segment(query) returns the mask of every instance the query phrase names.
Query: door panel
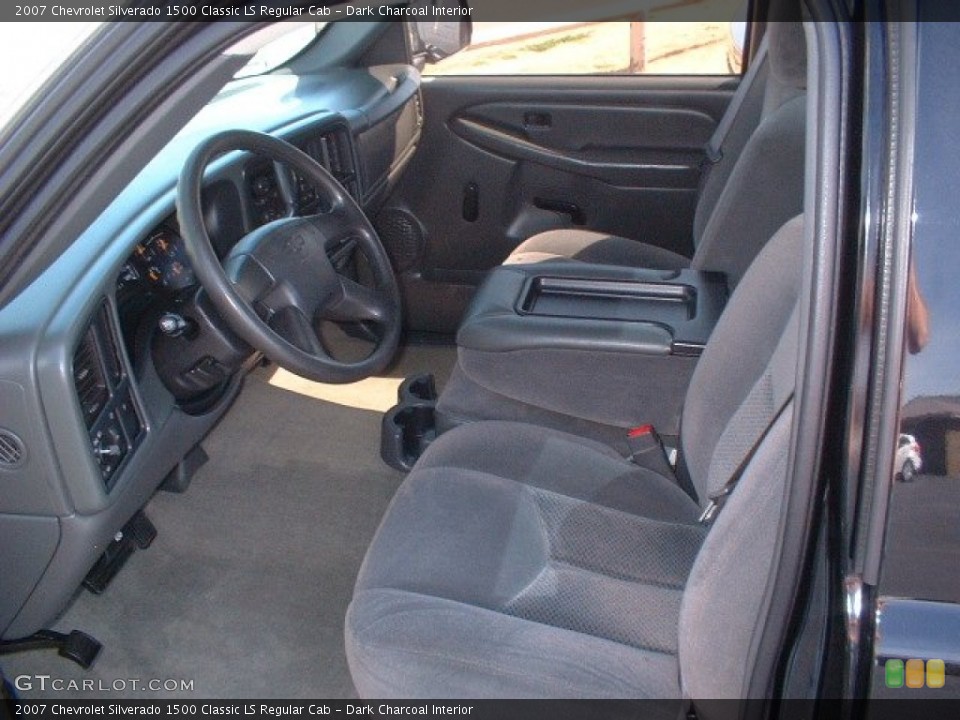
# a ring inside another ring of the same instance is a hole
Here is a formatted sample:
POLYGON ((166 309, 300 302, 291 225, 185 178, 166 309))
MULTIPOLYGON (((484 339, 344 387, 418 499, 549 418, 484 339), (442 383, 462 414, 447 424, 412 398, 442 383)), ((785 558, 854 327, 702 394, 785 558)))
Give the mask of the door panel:
POLYGON ((550 228, 579 227, 643 240, 687 255, 692 253, 692 225, 703 150, 736 87, 736 77, 511 76, 507 77, 438 77, 425 80, 422 86, 424 125, 421 148, 385 206, 380 225, 385 244, 404 254, 401 277, 410 329, 452 333, 475 286, 525 238, 550 228), (401 217, 408 234, 395 232, 401 217))
MULTIPOLYGON (((566 108, 541 103, 536 111, 509 110, 533 120, 514 131, 499 127, 494 120, 477 118, 474 113, 451 119, 450 128, 468 143, 512 160, 536 163, 550 168, 599 180, 608 184, 632 187, 674 187, 690 189, 696 185, 698 152, 696 148, 674 148, 663 150, 651 145, 633 145, 620 139, 614 129, 607 136, 613 144, 602 141, 592 142, 585 136, 576 145, 566 141, 571 135, 570 130, 578 125, 589 128, 594 120, 602 118, 603 108, 585 108, 575 113, 566 108), (553 118, 562 114, 563 124, 554 124, 553 118)), ((650 120, 649 115, 663 123, 672 121, 671 112, 664 110, 644 112, 624 113, 616 109, 608 109, 627 127, 642 120, 650 120)), ((701 124, 710 127, 709 118, 700 114, 701 124)), ((693 138, 705 134, 708 139, 710 133, 696 132, 693 138)))

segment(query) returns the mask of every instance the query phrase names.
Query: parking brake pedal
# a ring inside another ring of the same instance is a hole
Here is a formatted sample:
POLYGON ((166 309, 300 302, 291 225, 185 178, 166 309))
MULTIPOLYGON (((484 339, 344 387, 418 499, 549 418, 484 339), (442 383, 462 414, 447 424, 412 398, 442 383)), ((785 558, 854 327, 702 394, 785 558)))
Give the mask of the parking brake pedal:
POLYGON ((91 636, 78 630, 74 630, 66 634, 48 630, 43 630, 23 639, 0 641, 0 655, 43 649, 56 649, 59 655, 76 663, 85 669, 89 669, 96 659, 102 648, 102 644, 91 636))
POLYGON ((95 594, 102 594, 113 579, 136 549, 148 549, 157 535, 156 528, 142 510, 136 513, 116 536, 100 558, 87 574, 82 584, 86 589, 95 594))
POLYGON ((132 517, 124 527, 123 532, 131 536, 139 549, 144 550, 150 547, 157 535, 157 529, 141 509, 132 517))
POLYGON ((160 486, 160 490, 179 494, 186 492, 196 472, 210 459, 202 446, 198 444, 170 471, 160 486))

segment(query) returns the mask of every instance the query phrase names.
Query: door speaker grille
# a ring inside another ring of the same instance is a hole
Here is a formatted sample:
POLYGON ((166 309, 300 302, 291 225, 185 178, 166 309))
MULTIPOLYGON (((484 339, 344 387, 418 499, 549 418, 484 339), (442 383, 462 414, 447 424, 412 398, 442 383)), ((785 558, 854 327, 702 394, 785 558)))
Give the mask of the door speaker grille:
POLYGON ((22 464, 25 456, 25 448, 21 440, 11 432, 0 428, 0 467, 9 468, 17 467, 22 464))
POLYGON ((387 251, 397 273, 411 272, 419 268, 424 248, 424 234, 421 226, 414 216, 400 208, 387 208, 379 213, 377 220, 377 230, 384 247, 387 251))

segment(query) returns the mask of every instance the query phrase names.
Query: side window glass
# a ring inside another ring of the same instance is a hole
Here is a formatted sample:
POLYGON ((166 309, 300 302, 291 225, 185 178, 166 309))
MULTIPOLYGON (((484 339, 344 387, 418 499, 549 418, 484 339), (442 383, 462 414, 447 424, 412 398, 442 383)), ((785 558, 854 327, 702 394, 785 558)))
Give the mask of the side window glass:
POLYGON ((617 21, 613 22, 478 22, 474 23, 471 44, 458 53, 424 68, 424 75, 719 75, 740 74, 746 28, 746 22, 720 22, 617 21))
POLYGON ((907 277, 900 424, 893 463, 880 591, 882 595, 954 603, 960 602, 960 576, 957 572, 957 559, 960 555, 960 535, 957 530, 960 513, 960 324, 957 319, 960 287, 955 280, 960 264, 960 245, 952 222, 956 215, 956 188, 960 147, 941 141, 954 127, 960 100, 948 96, 949 83, 939 70, 960 41, 960 31, 954 23, 918 22, 919 34, 917 76, 924 79, 917 92, 917 129, 914 152, 915 164, 911 254, 907 277))

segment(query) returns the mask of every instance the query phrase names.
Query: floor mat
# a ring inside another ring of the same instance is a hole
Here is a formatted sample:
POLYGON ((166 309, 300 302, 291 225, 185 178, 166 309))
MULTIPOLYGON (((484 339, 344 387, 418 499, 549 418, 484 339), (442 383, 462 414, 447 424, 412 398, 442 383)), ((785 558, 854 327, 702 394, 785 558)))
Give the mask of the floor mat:
POLYGON ((393 380, 336 391, 334 401, 316 399, 326 391, 309 383, 296 389, 269 367, 252 374, 235 406, 203 444, 210 457, 185 495, 157 494, 146 509, 160 533, 150 550, 135 553, 103 596, 81 593, 55 627, 87 631, 105 644, 95 667, 86 672, 50 651, 19 654, 2 659, 6 676, 49 675, 44 691, 38 679, 23 698, 114 697, 294 698, 355 697, 343 650, 343 618, 363 555, 389 501, 403 477, 379 459, 379 412, 364 407, 392 402, 399 378, 418 371, 434 371, 442 384, 455 360, 454 347, 408 347, 388 374, 393 380), (162 692, 143 691, 152 681, 162 692))

